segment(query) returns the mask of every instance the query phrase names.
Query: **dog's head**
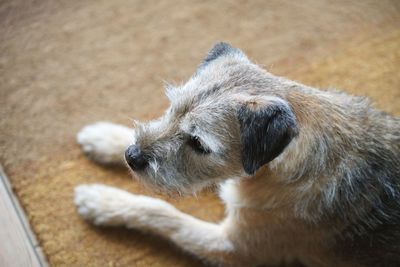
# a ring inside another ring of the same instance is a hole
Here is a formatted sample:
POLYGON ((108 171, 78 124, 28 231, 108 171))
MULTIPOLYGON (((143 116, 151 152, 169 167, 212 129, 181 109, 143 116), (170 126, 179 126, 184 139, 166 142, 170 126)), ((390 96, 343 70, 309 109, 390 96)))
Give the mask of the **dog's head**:
POLYGON ((225 43, 219 43, 208 54, 189 81, 182 86, 168 88, 166 93, 171 103, 170 107, 160 119, 144 124, 138 124, 136 128, 136 142, 126 150, 125 156, 128 164, 138 177, 165 190, 192 191, 213 183, 232 177, 253 175, 259 168, 271 161, 281 154, 297 133, 296 119, 279 86, 279 78, 274 77, 250 62, 241 51, 225 43))

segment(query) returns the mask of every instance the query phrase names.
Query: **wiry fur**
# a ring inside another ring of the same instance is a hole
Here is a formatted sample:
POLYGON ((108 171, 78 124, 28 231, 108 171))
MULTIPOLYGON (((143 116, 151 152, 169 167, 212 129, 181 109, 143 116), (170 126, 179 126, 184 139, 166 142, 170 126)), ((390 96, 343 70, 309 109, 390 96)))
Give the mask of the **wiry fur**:
MULTIPOLYGON (((214 47, 191 79, 184 85, 166 89, 172 105, 160 119, 135 127, 135 143, 148 158, 148 168, 134 174, 146 182, 167 191, 193 192, 212 184, 220 183, 220 195, 227 208, 227 218, 219 224, 206 223, 184 214, 162 201, 126 193, 116 193, 115 189, 102 186, 82 186, 77 188, 75 200, 81 215, 97 223, 127 226, 152 231, 172 240, 183 249, 209 262, 229 266, 255 266, 261 264, 277 264, 284 262, 299 261, 308 266, 400 266, 400 120, 373 108, 367 99, 335 91, 322 91, 272 75, 249 61, 241 51, 221 42, 214 47), (210 153, 198 153, 187 143, 195 135, 210 153), (112 195, 116 203, 101 200, 112 195)), ((99 142, 86 138, 83 145, 99 142)))

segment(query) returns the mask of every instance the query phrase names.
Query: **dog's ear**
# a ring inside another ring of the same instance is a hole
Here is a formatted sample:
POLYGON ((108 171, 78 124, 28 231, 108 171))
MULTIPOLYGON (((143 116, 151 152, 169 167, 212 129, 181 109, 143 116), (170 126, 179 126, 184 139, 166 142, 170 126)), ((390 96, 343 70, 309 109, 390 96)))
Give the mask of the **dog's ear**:
POLYGON ((250 97, 241 102, 237 114, 240 126, 240 136, 242 148, 241 149, 242 162, 244 169, 247 174, 252 175, 263 165, 271 161, 283 152, 283 151, 291 141, 298 133, 298 129, 296 119, 294 114, 287 102, 279 98, 271 97, 272 98, 262 97, 250 97))
POLYGON ((232 47, 232 46, 227 43, 223 42, 219 42, 209 51, 208 55, 204 58, 199 67, 199 69, 200 69, 206 66, 211 62, 222 56, 232 56, 242 60, 248 60, 246 56, 240 49, 232 47))

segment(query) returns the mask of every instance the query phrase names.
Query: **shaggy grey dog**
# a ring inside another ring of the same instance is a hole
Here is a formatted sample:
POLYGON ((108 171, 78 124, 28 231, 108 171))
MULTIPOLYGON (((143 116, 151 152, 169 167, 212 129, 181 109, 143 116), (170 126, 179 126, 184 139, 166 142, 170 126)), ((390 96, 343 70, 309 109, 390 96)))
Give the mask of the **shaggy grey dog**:
POLYGON ((110 123, 98 123, 87 126, 78 134, 78 141, 89 156, 100 163, 122 162, 124 151, 126 160, 136 176, 148 184, 166 191, 193 192, 212 184, 220 184, 220 195, 226 206, 226 218, 218 224, 204 222, 181 212, 162 200, 136 195, 103 185, 81 185, 76 188, 75 202, 81 215, 96 224, 125 226, 155 233, 170 240, 186 251, 210 263, 226 266, 252 266, 297 261, 312 267, 400 266, 400 120, 373 108, 366 98, 356 97, 337 91, 322 91, 272 75, 251 62, 240 50, 220 42, 212 49, 188 82, 181 86, 166 88, 172 105, 160 119, 143 124, 138 122, 134 130, 110 123))

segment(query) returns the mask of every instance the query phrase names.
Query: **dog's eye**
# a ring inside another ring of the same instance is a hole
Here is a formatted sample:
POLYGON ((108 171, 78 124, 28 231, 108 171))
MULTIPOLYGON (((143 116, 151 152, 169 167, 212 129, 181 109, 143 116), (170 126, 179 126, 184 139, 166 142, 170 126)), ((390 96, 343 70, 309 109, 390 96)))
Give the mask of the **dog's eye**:
POLYGON ((204 147, 200 141, 200 139, 196 136, 190 136, 190 137, 187 143, 188 143, 189 146, 198 153, 202 154, 206 154, 210 153, 210 150, 204 147))

